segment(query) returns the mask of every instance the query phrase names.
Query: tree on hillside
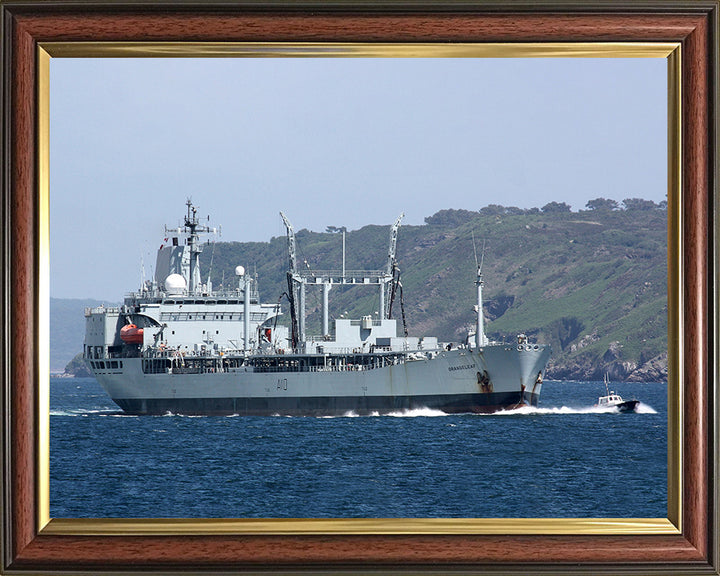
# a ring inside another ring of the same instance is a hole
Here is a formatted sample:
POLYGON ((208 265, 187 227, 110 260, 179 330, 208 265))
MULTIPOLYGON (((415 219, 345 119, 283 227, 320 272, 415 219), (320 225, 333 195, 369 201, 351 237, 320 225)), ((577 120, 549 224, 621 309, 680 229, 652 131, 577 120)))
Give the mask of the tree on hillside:
POLYGON ((490 204, 480 209, 480 214, 488 216, 513 215, 522 215, 527 213, 528 211, 524 209, 514 206, 507 207, 497 204, 490 204))
POLYGON ((338 233, 345 232, 347 231, 346 227, 342 226, 344 227, 327 226, 326 229, 326 233, 338 233))
POLYGON ((562 213, 571 212, 571 206, 565 203, 559 203, 554 201, 547 204, 541 208, 543 213, 562 213))
POLYGON ((480 214, 488 216, 504 215, 506 213, 506 209, 504 206, 496 204, 490 204, 480 209, 480 214))
POLYGON ((604 210, 614 210, 618 209, 618 202, 614 200, 610 199, 600 198, 596 198, 596 199, 588 201, 585 207, 590 210, 595 210, 599 211, 604 210))
POLYGON ((638 198, 629 198, 623 200, 622 203, 625 210, 652 210, 658 208, 657 204, 650 200, 646 200, 638 198))
POLYGON ((460 209, 447 209, 439 211, 433 215, 425 218, 425 223, 431 225, 458 226, 470 221, 477 216, 477 212, 460 209))

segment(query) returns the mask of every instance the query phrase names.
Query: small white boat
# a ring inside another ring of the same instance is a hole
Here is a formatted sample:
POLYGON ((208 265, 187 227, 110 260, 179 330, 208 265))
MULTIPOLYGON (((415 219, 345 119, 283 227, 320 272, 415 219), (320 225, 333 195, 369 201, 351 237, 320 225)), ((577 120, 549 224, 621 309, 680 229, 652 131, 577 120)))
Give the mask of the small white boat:
POLYGON ((609 391, 609 381, 607 373, 604 378, 604 382, 606 389, 606 396, 600 396, 596 405, 596 406, 602 408, 614 408, 621 412, 635 412, 640 402, 637 400, 625 400, 618 394, 613 391, 609 391))

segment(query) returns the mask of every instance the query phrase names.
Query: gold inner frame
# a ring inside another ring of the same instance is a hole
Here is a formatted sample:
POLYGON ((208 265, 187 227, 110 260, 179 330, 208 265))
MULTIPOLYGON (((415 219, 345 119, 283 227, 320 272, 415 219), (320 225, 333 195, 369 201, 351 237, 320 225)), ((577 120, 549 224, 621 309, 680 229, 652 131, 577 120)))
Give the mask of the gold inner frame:
POLYGON ((306 534, 376 534, 380 535, 401 534, 534 534, 562 535, 681 534, 683 396, 682 361, 683 302, 680 281, 682 275, 681 166, 681 45, 677 43, 611 43, 444 44, 312 43, 160 43, 104 42, 49 42, 39 44, 37 65, 38 83, 37 103, 38 133, 37 167, 38 179, 38 303, 38 374, 37 518, 39 533, 56 535, 222 535, 257 534, 287 535, 306 534), (352 519, 50 519, 49 476, 49 150, 50 57, 78 58, 201 57, 284 57, 487 58, 609 57, 616 58, 666 58, 668 65, 668 443, 668 518, 514 518, 450 519, 446 518, 352 519))

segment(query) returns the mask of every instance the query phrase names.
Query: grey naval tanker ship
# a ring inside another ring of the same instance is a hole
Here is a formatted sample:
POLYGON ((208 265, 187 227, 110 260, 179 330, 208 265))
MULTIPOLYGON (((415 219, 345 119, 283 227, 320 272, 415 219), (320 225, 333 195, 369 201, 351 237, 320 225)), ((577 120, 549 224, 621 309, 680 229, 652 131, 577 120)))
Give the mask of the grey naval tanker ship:
POLYGON ((492 342, 485 336, 482 309, 482 266, 478 266, 476 320, 464 343, 441 343, 436 338, 399 335, 396 319, 390 318, 395 294, 402 293, 394 257, 401 216, 391 228, 387 267, 373 271, 344 270, 326 271, 299 270, 296 259, 296 240, 292 225, 281 212, 287 232, 289 262, 285 292, 289 307, 288 326, 279 325, 280 304, 260 303, 256 278, 238 265, 232 288, 214 290, 209 278, 203 282, 200 272, 201 235, 216 232, 197 217, 197 210, 188 199, 186 214, 177 228, 166 229, 166 243, 158 249, 154 278, 144 281, 139 291, 126 295, 123 306, 87 308, 84 358, 99 383, 122 410, 131 414, 244 415, 282 415, 307 416, 383 414, 422 408, 436 409, 448 413, 486 413, 538 403, 544 372, 551 348, 531 343, 523 333, 511 342, 492 342), (356 319, 336 318, 331 332, 328 309, 329 290, 336 285, 360 285, 379 292, 380 305, 375 317, 369 315, 356 319), (305 301, 309 289, 322 292, 322 334, 306 334, 305 301))

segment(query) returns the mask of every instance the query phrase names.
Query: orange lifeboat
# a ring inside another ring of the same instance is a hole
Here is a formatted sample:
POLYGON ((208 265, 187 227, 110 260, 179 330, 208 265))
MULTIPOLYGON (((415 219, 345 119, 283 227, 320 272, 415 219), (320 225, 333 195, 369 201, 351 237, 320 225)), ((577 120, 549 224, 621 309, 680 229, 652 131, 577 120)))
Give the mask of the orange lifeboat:
POLYGON ((120 335, 121 340, 128 344, 143 344, 143 329, 138 327, 134 324, 129 324, 121 328, 120 335))

